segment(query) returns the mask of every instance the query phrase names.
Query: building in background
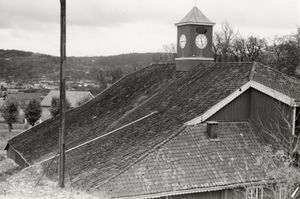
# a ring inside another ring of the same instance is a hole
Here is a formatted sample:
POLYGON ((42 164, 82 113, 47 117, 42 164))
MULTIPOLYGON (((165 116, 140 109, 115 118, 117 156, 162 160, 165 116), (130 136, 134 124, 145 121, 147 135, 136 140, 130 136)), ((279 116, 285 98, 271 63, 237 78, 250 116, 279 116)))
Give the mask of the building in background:
MULTIPOLYGON (((88 91, 66 91, 66 98, 70 103, 71 107, 74 108, 78 107, 80 102, 84 100, 85 101, 87 101, 93 98, 94 96, 88 91)), ((59 98, 59 93, 61 93, 57 90, 52 90, 47 94, 41 102, 42 111, 42 115, 41 120, 44 121, 52 117, 50 111, 52 98, 57 97, 55 98, 59 98)))

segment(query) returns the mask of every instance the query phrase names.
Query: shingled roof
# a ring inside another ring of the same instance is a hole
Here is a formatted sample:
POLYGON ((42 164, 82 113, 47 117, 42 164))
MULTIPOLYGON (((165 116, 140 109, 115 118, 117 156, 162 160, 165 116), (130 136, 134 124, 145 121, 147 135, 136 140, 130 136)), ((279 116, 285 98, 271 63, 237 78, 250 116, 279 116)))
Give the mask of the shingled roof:
POLYGON ((130 198, 136 196, 148 198, 167 196, 176 193, 186 193, 201 192, 224 189, 242 184, 246 182, 251 183, 266 181, 267 178, 261 165, 259 158, 264 149, 264 145, 256 135, 251 125, 247 122, 225 122, 219 124, 216 130, 219 138, 216 140, 207 138, 206 124, 188 126, 182 130, 179 134, 137 163, 133 165, 127 170, 107 183, 101 188, 109 193, 113 197, 119 198, 124 196, 130 198))
MULTIPOLYGON (((188 72, 175 72, 175 65, 152 65, 134 73, 127 75, 109 88, 81 107, 68 111, 66 121, 67 133, 66 140, 67 156, 67 165, 73 165, 68 168, 73 185, 90 191, 99 190, 105 187, 109 189, 112 185, 113 179, 125 172, 150 153, 154 152, 158 147, 170 140, 178 134, 189 132, 194 132, 193 128, 186 130, 184 123, 202 114, 250 81, 257 81, 264 76, 276 85, 279 83, 275 80, 271 80, 270 76, 282 74, 270 69, 263 65, 251 62, 239 63, 213 63, 202 63, 188 72)), ((57 149, 59 122, 59 118, 54 118, 44 122, 13 138, 9 142, 31 165, 57 154, 57 149)), ((229 129, 239 132, 252 132, 251 125, 242 123, 230 126, 224 125, 224 133, 228 133, 229 129)), ((233 141, 241 144, 254 142, 256 138, 251 137, 247 140, 239 139, 233 141)), ((57 165, 53 163, 47 174, 57 173, 57 165)), ((207 187, 212 185, 217 186, 221 182, 213 181, 207 187)), ((117 195, 123 195, 121 188, 114 193, 117 195)), ((201 125, 194 127, 203 133, 201 125)), ((237 182, 247 181, 247 178, 240 178, 237 182)), ((192 141, 189 146, 198 150, 192 141)), ((145 189, 143 194, 150 194, 149 190, 145 189)), ((230 183, 234 182, 228 179, 224 183, 230 183)), ((142 188, 133 194, 141 193, 142 188)), ((165 187, 167 192, 171 187, 165 187)), ((290 79, 284 79, 291 83, 290 79)), ((227 156, 220 156, 226 159, 227 156)), ((48 160, 45 165, 49 164, 48 160)))
POLYGON ((275 90, 284 94, 296 100, 300 100, 300 79, 293 77, 290 76, 284 73, 278 71, 268 66, 263 65, 259 63, 255 62, 253 69, 252 75, 251 76, 251 80, 257 82, 275 90))

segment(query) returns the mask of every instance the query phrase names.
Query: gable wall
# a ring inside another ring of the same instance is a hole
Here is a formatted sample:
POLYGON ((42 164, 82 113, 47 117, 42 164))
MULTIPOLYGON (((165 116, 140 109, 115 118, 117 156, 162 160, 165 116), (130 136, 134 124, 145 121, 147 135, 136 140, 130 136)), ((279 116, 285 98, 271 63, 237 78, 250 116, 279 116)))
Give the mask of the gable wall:
POLYGON ((289 147, 289 143, 291 143, 292 135, 292 131, 293 111, 293 107, 287 105, 254 89, 251 89, 250 94, 250 112, 249 119, 252 124, 258 129, 262 138, 269 143, 274 144, 279 144, 279 146, 289 147))
POLYGON ((16 163, 23 168, 24 168, 28 166, 29 166, 21 156, 15 151, 13 147, 9 146, 8 147, 6 150, 7 150, 7 157, 15 161, 15 163, 16 163))
POLYGON ((250 97, 250 91, 248 90, 246 91, 234 100, 220 110, 209 118, 206 120, 217 121, 245 121, 249 119, 249 115, 250 97))
POLYGON ((216 113, 206 120, 209 121, 243 121, 247 120, 251 122, 258 131, 264 140, 271 144, 278 143, 286 148, 291 143, 292 135, 291 129, 292 127, 293 111, 293 107, 285 104, 263 93, 252 88, 250 88, 216 113), (272 135, 271 135, 267 132, 272 132, 272 135))
POLYGON ((198 198, 203 199, 238 199, 242 198, 242 194, 238 191, 235 191, 231 189, 226 189, 228 190, 215 191, 198 193, 186 194, 174 196, 170 196, 161 198, 159 199, 200 199, 198 198))

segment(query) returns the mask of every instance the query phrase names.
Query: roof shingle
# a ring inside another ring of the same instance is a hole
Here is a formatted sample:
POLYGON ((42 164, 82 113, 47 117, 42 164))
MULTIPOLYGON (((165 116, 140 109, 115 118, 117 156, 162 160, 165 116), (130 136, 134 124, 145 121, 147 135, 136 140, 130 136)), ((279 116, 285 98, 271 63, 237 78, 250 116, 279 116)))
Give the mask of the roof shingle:
POLYGON ((264 181, 266 178, 265 174, 257 158, 261 155, 263 143, 260 143, 259 138, 255 135, 254 130, 248 122, 227 123, 219 123, 217 128, 218 140, 213 140, 209 139, 206 132, 206 125, 204 124, 189 126, 183 129, 181 133, 123 173, 113 179, 101 188, 107 191, 111 190, 110 195, 114 197, 131 196, 139 196, 163 193, 167 193, 197 189, 201 189, 207 191, 213 188, 221 189, 228 185, 250 182, 264 181))

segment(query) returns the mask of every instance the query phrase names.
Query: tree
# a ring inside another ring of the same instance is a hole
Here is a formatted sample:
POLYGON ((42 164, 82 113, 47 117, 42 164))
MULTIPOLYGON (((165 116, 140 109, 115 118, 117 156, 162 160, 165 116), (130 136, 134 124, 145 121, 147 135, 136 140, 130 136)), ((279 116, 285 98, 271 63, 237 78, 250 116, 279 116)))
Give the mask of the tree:
POLYGON ((251 36, 247 39, 246 46, 246 48, 249 62, 250 61, 262 61, 264 56, 264 50, 267 45, 267 43, 265 39, 261 39, 257 37, 251 36))
POLYGON ((29 123, 30 125, 34 126, 36 122, 40 119, 42 111, 40 104, 40 102, 34 99, 32 100, 26 105, 25 109, 24 113, 25 111, 25 117, 29 123))
MULTIPOLYGON (((53 97, 51 101, 51 106, 50 110, 52 117, 55 117, 60 114, 60 99, 57 97, 53 97)), ((68 110, 72 108, 70 103, 68 99, 66 99, 66 109, 68 110)))
POLYGON ((168 63, 174 63, 175 61, 176 54, 177 52, 176 45, 173 43, 167 45, 163 45, 163 49, 165 53, 164 56, 165 54, 165 61, 168 63))
POLYGON ((95 68, 92 68, 91 72, 93 75, 95 79, 98 83, 100 89, 101 88, 103 90, 107 88, 107 82, 108 84, 107 80, 106 75, 107 77, 106 71, 105 73, 104 69, 97 67, 93 67, 95 68))
POLYGON ((215 61, 219 62, 223 61, 226 62, 231 61, 232 57, 232 48, 233 42, 238 35, 238 31, 234 30, 234 29, 229 22, 226 21, 222 23, 222 29, 221 31, 216 33, 214 39, 213 45, 213 49, 215 61))
MULTIPOLYGON (((250 122, 257 129, 262 129, 257 136, 260 136, 264 140, 268 140, 270 144, 259 148, 261 155, 256 160, 256 164, 260 166, 265 171, 267 180, 272 182, 259 186, 255 184, 245 187, 246 198, 255 198, 256 193, 259 196, 263 194, 263 198, 272 199, 284 199, 293 198, 293 194, 297 191, 297 187, 300 187, 300 153, 299 155, 300 149, 300 109, 295 107, 293 108, 287 108, 287 106, 278 101, 274 101, 272 113, 279 116, 277 117, 271 117, 266 120, 265 116, 261 116, 262 112, 258 112, 256 116, 258 120, 250 122)), ((293 87, 292 89, 288 92, 293 92, 293 87)))
POLYGON ((8 125, 9 131, 10 132, 11 132, 12 126, 12 124, 16 122, 18 118, 19 114, 18 107, 19 107, 18 103, 14 100, 7 100, 3 105, 1 108, 1 112, 3 117, 8 125))
POLYGON ((123 75, 123 71, 119 68, 114 68, 116 69, 113 69, 106 71, 106 74, 110 80, 110 82, 111 84, 115 82, 120 79, 123 75))
POLYGON ((79 106, 80 106, 84 104, 92 99, 92 97, 88 96, 86 96, 82 98, 77 102, 78 107, 79 106))

